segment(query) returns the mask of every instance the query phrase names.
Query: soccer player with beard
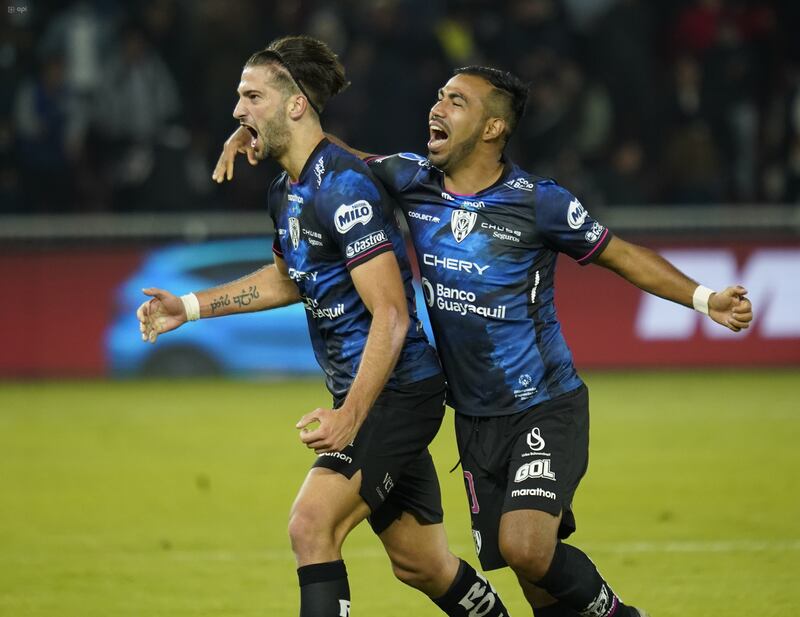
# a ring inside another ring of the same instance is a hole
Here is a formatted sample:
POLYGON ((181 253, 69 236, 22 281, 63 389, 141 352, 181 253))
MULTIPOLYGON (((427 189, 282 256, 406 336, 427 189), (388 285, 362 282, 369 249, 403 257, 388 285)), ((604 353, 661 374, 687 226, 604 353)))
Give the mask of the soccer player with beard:
MULTIPOLYGON (((744 287, 734 286, 717 293, 696 283, 653 251, 622 240, 589 215, 578 199, 552 180, 531 175, 503 156, 504 148, 524 112, 528 87, 512 74, 490 68, 473 66, 459 69, 441 90, 429 116, 428 157, 408 153, 379 158, 356 150, 399 203, 407 219, 420 266, 424 293, 448 383, 448 403, 455 409, 457 438, 470 505, 477 551, 484 570, 510 565, 537 617, 644 617, 644 611, 622 603, 583 551, 563 541, 576 529, 571 501, 588 464, 588 391, 576 372, 555 312, 553 281, 557 254, 562 251, 582 264, 598 263, 645 291, 702 312, 734 333, 748 327, 753 312, 744 287)), ((212 177, 218 182, 231 178, 235 153, 242 152, 254 163, 247 135, 239 131, 228 140, 212 177)))
POLYGON ((269 309, 304 301, 314 350, 334 399, 334 406, 307 413, 297 424, 303 443, 319 455, 300 489, 290 514, 289 533, 298 566, 302 617, 348 617, 351 595, 341 551, 345 536, 366 518, 384 545, 398 579, 426 593, 447 616, 509 617, 506 609, 485 578, 449 551, 443 525, 439 487, 428 446, 440 427, 444 411, 444 381, 437 358, 416 317, 410 268, 401 235, 393 220, 393 203, 362 161, 325 138, 318 115, 328 100, 346 86, 343 67, 327 45, 307 37, 287 37, 252 55, 243 68, 234 115, 246 132, 256 160, 273 157, 285 170, 268 189, 268 209, 277 231, 273 247, 275 263, 231 283, 179 297, 154 287, 144 291, 151 298, 138 309, 143 339, 154 343, 158 336, 196 319, 269 309))

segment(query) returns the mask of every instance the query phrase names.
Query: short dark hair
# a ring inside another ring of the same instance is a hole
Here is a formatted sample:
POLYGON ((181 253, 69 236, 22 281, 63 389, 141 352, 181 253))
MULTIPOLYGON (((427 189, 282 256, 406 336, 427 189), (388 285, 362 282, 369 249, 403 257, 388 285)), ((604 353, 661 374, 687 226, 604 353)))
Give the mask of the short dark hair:
POLYGON ((268 47, 253 54, 245 63, 245 67, 254 66, 273 65, 283 69, 275 71, 275 78, 280 88, 290 93, 298 89, 308 100, 312 108, 319 114, 331 98, 346 88, 350 82, 346 80, 344 68, 337 56, 324 42, 305 35, 284 37, 271 42, 268 47))
POLYGON ((453 75, 463 74, 478 76, 490 83, 494 88, 487 102, 487 107, 489 112, 505 119, 507 126, 505 141, 509 139, 524 114, 528 96, 529 86, 519 78, 512 73, 489 67, 474 65, 454 69, 453 75))

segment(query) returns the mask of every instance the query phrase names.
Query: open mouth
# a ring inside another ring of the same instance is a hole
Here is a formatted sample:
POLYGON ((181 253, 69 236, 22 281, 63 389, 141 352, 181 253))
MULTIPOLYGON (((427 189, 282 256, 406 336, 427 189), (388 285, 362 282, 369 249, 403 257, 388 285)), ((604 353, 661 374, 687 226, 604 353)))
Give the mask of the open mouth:
POLYGON ((449 137, 445 128, 439 122, 431 122, 429 125, 430 136, 428 144, 428 149, 433 152, 437 151, 443 147, 449 137))
POLYGON ((243 123, 240 125, 249 131, 252 137, 250 145, 255 150, 259 139, 258 133, 255 128, 249 125, 243 123))

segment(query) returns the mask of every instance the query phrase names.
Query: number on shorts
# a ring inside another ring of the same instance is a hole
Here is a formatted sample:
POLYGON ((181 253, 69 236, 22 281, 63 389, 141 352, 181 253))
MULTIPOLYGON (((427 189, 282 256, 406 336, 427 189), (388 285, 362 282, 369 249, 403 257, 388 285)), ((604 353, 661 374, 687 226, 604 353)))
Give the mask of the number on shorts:
POLYGON ((471 505, 471 512, 475 514, 479 513, 480 509, 475 489, 474 484, 473 476, 471 472, 464 470, 463 472, 465 480, 466 487, 469 494, 471 505))

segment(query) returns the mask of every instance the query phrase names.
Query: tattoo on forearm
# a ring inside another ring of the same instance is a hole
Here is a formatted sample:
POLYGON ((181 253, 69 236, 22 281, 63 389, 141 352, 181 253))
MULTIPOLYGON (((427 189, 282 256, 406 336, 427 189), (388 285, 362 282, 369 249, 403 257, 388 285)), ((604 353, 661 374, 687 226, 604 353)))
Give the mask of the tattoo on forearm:
POLYGON ((217 309, 224 307, 229 306, 231 302, 228 293, 224 295, 212 300, 210 305, 212 314, 216 313, 217 309))
POLYGON ((250 286, 247 290, 243 289, 241 294, 233 297, 234 302, 240 307, 248 306, 252 301, 260 297, 259 293, 256 286, 250 286))

